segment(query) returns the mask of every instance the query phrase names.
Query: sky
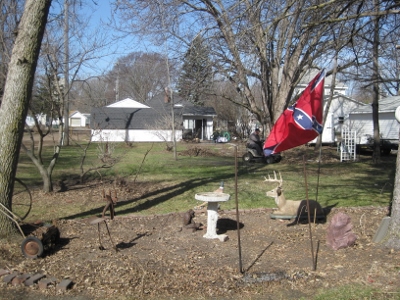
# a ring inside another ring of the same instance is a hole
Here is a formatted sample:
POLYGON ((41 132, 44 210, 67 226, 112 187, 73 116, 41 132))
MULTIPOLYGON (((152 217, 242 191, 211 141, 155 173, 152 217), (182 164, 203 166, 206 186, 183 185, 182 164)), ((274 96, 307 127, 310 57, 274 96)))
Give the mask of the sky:
MULTIPOLYGON (((85 64, 80 73, 80 78, 100 75, 105 72, 110 71, 117 61, 117 59, 130 53, 137 51, 149 51, 149 49, 154 49, 152 45, 147 42, 139 40, 133 36, 129 36, 117 41, 113 42, 103 49, 96 51, 93 55, 99 58, 91 60, 89 64, 85 64)), ((113 30, 107 25, 110 21, 112 8, 109 0, 91 0, 87 2, 90 6, 82 6, 77 8, 82 10, 78 13, 85 18, 88 22, 87 32, 94 32, 98 29, 101 36, 108 35, 109 37, 108 41, 112 40, 112 36, 120 35, 119 31, 113 30)))
MULTIPOLYGON (((101 57, 93 61, 94 65, 97 68, 94 70, 90 70, 90 67, 83 69, 84 73, 88 73, 87 76, 94 75, 101 75, 95 73, 111 70, 114 65, 119 57, 128 54, 130 50, 129 44, 131 44, 131 39, 125 39, 111 44, 110 47, 96 52, 95 55, 101 57)), ((118 32, 115 32, 105 25, 108 23, 111 16, 111 10, 110 1, 104 0, 96 1, 97 5, 91 5, 95 9, 88 8, 84 8, 84 15, 89 16, 89 24, 90 30, 95 30, 99 28, 104 32, 111 30, 110 35, 118 34, 118 32)))

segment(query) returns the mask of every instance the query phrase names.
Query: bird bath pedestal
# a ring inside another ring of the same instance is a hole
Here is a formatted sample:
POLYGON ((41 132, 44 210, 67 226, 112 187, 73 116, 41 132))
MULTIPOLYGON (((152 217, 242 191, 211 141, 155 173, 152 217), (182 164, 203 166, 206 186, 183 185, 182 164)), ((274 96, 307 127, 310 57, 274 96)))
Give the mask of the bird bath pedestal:
POLYGON ((225 241, 229 238, 226 234, 222 234, 218 235, 216 231, 216 227, 218 219, 218 203, 228 201, 231 195, 224 193, 208 192, 204 192, 195 194, 195 199, 198 200, 203 201, 208 203, 207 210, 207 231, 205 235, 203 235, 204 238, 213 239, 217 238, 221 241, 225 241))

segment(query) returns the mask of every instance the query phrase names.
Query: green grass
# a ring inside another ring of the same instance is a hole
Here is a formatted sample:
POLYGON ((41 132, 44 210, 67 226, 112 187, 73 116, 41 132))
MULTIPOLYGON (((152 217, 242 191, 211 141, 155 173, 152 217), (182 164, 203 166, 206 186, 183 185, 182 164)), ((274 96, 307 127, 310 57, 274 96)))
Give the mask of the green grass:
MULTIPOLYGON (((240 209, 246 209, 266 207, 275 207, 274 199, 266 197, 265 192, 275 187, 276 183, 264 182, 264 177, 276 170, 282 173, 284 181, 283 187, 287 199, 298 200, 307 199, 316 199, 324 206, 350 207, 355 206, 387 206, 391 202, 395 170, 395 155, 384 159, 382 163, 376 165, 372 164, 370 157, 359 162, 345 163, 336 162, 318 164, 315 160, 304 165, 302 156, 289 163, 284 157, 281 163, 270 165, 260 163, 244 164, 241 159, 243 147, 238 147, 238 157, 235 168, 234 147, 228 144, 207 144, 207 152, 216 154, 212 156, 186 156, 180 155, 189 149, 200 146, 196 144, 178 143, 177 160, 174 159, 173 152, 167 151, 164 143, 135 143, 131 146, 120 143, 115 145, 113 156, 119 161, 113 168, 100 170, 101 178, 106 179, 124 178, 128 183, 136 179, 136 184, 149 184, 160 188, 156 192, 144 194, 140 199, 128 199, 117 206, 117 212, 121 214, 133 212, 143 214, 159 214, 184 211, 200 203, 194 199, 196 193, 215 190, 223 180, 225 185, 225 192, 231 194, 231 200, 221 204, 222 209, 234 209, 237 198, 240 209), (237 169, 237 185, 234 177, 237 169), (223 152, 226 156, 219 156, 223 152)), ((57 183, 60 179, 79 178, 80 170, 80 163, 83 152, 79 146, 69 146, 63 148, 53 174, 53 182, 57 183)), ((41 178, 35 167, 22 152, 17 176, 34 189, 41 189, 41 178)), ((86 169, 100 164, 98 144, 91 144, 84 167, 86 169)), ((75 213, 72 206, 66 214, 58 213, 58 217, 85 216, 80 207, 75 213)), ((89 180, 100 179, 99 173, 91 171, 89 180)), ((52 156, 52 147, 47 147, 45 153, 45 160, 52 156)), ((340 155, 333 151, 332 155, 340 155)), ((103 203, 97 205, 102 208, 103 203)))
MULTIPOLYGON (((400 292, 387 292, 376 289, 362 285, 348 285, 337 288, 325 290, 317 292, 317 296, 310 299, 315 300, 360 300, 358 299, 391 300, 400 299, 400 292)), ((303 300, 306 298, 300 298, 303 300)))

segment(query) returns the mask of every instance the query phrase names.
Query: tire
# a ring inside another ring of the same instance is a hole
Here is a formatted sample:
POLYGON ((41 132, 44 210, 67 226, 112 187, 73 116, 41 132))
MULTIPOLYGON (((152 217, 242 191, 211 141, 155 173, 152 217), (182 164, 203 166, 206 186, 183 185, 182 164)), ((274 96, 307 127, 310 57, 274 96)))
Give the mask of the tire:
POLYGON ((273 164, 275 162, 274 158, 270 156, 271 157, 266 157, 265 160, 267 164, 273 164))
POLYGON ((274 161, 275 163, 279 163, 282 159, 282 156, 278 154, 274 156, 274 161))
POLYGON ((20 179, 16 178, 15 177, 14 183, 14 187, 12 199, 12 209, 13 213, 17 216, 22 220, 23 220, 27 217, 31 210, 32 206, 32 196, 28 188, 20 179))
POLYGON ((231 137, 229 132, 223 132, 222 136, 223 134, 223 138, 224 136, 226 138, 228 142, 230 141, 231 137))
POLYGON ((35 259, 39 257, 43 254, 43 250, 44 251, 42 242, 37 238, 33 236, 28 236, 28 237, 24 239, 21 245, 21 249, 24 256, 28 258, 35 259))
POLYGON ((244 154, 242 158, 244 162, 251 162, 249 161, 253 160, 254 157, 253 156, 250 152, 248 152, 244 154))

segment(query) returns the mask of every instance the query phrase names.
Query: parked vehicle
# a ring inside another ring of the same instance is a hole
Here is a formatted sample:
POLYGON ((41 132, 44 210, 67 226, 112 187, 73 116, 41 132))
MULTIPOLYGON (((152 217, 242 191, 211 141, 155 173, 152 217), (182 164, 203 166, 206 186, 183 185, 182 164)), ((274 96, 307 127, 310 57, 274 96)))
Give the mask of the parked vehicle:
POLYGON ((266 156, 264 154, 260 155, 255 149, 250 148, 246 148, 246 152, 242 157, 243 161, 248 163, 251 162, 260 162, 268 164, 271 164, 280 162, 282 158, 280 154, 279 153, 266 156))
MULTIPOLYGON (((359 152, 363 150, 373 150, 374 148, 374 140, 372 136, 373 135, 365 134, 358 140, 360 141, 356 144, 357 152, 359 152)), ((388 140, 384 139, 380 139, 380 145, 381 153, 385 155, 386 155, 390 154, 391 150, 397 150, 398 148, 398 144, 395 144, 388 140)))
POLYGON ((225 143, 230 141, 231 140, 231 136, 229 132, 226 131, 224 132, 215 131, 211 137, 214 141, 216 143, 225 143))

